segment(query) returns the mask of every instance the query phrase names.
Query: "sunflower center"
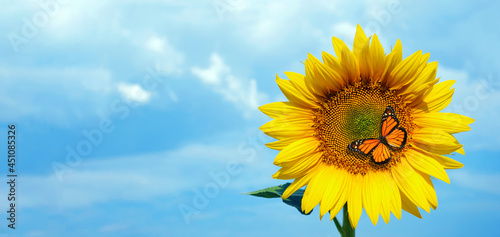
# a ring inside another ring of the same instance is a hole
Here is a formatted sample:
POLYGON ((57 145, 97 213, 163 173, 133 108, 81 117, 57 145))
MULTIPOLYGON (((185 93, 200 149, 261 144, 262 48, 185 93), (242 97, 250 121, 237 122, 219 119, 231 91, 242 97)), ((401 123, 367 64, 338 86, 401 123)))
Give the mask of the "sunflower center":
POLYGON ((378 138, 381 136, 381 123, 382 115, 387 106, 391 106, 394 110, 400 122, 399 127, 403 127, 410 135, 412 130, 410 113, 410 109, 404 104, 402 100, 394 91, 390 91, 382 86, 370 84, 363 82, 359 82, 352 86, 348 86, 341 91, 329 95, 322 104, 321 108, 316 111, 315 124, 313 125, 316 131, 315 135, 321 143, 320 149, 323 153, 322 161, 328 164, 344 169, 353 174, 365 174, 370 170, 388 169, 394 164, 400 160, 400 154, 402 149, 394 149, 390 162, 383 164, 377 164, 370 160, 371 155, 362 155, 349 150, 347 146, 352 142, 359 139, 378 138))
POLYGON ((359 106, 361 107, 349 109, 347 112, 346 120, 352 122, 348 126, 348 132, 349 137, 353 138, 366 137, 378 137, 380 121, 380 117, 377 113, 377 111, 370 107, 366 106, 359 106))

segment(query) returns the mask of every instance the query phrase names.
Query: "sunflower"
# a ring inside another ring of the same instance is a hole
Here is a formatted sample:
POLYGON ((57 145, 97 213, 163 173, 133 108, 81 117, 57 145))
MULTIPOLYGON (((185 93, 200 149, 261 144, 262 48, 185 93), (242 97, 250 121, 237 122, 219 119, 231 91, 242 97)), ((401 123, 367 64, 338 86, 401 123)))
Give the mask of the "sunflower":
POLYGON ((399 220, 403 209, 421 219, 418 207, 428 212, 437 207, 438 203, 431 176, 446 182, 450 182, 445 169, 462 168, 462 164, 446 156, 454 152, 464 155, 464 149, 452 134, 469 130, 469 126, 474 120, 463 115, 440 112, 452 101, 454 80, 440 82, 436 75, 438 62, 428 62, 429 54, 418 51, 403 60, 401 41, 397 41, 390 53, 386 54, 376 34, 368 38, 358 24, 352 52, 343 41, 333 36, 332 41, 336 57, 326 52, 322 52, 322 61, 309 54, 305 62, 305 75, 293 72, 284 72, 289 80, 276 77, 276 82, 288 101, 263 105, 259 109, 273 119, 261 127, 262 132, 278 140, 265 145, 280 151, 273 163, 281 168, 272 177, 277 179, 294 180, 281 197, 285 199, 307 184, 301 204, 303 212, 308 213, 319 204, 320 220, 328 211, 332 220, 346 203, 350 224, 355 228, 364 209, 375 226, 380 216, 388 224, 391 211, 399 220), (396 145, 387 140, 397 128, 400 134, 396 145), (368 141, 373 141, 386 152, 377 152, 373 146, 361 148, 368 141), (392 129, 387 130, 384 122, 393 121, 392 129))

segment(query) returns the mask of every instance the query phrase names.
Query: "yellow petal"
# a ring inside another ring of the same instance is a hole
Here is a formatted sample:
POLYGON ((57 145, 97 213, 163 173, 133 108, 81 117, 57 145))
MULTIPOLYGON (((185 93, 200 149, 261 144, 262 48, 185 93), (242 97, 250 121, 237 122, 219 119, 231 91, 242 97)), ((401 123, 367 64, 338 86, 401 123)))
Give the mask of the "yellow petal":
POLYGON ((348 80, 349 84, 353 84, 358 81, 359 81, 360 75, 359 65, 356 59, 351 51, 350 51, 347 47, 342 49, 341 63, 344 69, 347 73, 348 77, 347 82, 348 80))
MULTIPOLYGON (((387 188, 388 192, 387 191, 386 197, 388 200, 389 207, 393 214, 399 219, 401 218, 401 202, 400 191, 395 181, 390 172, 380 172, 380 176, 382 177, 381 182, 384 183, 387 188)), ((386 223, 388 223, 388 219, 387 217, 386 223)))
POLYGON ((385 61, 385 53, 383 48, 376 34, 374 34, 372 40, 370 47, 370 55, 373 73, 372 78, 372 82, 376 82, 380 80, 380 78, 384 71, 385 61))
POLYGON ((339 59, 336 58, 332 55, 326 52, 322 52, 322 56, 324 64, 339 75, 341 81, 338 83, 342 85, 342 87, 343 87, 349 84, 347 72, 344 70, 339 59))
POLYGON ((416 72, 420 69, 421 65, 422 57, 425 57, 425 55, 422 55, 422 51, 420 50, 411 55, 405 59, 394 68, 390 74, 390 79, 386 83, 387 87, 392 90, 396 90, 411 82, 414 78, 416 72))
POLYGON ((388 196, 392 194, 392 191, 385 179, 385 172, 376 172, 374 173, 376 182, 378 185, 377 190, 379 190, 378 194, 379 198, 379 201, 380 213, 385 223, 388 223, 390 219, 391 206, 393 201, 392 196, 388 196))
POLYGON ((283 167, 275 173, 272 177, 276 179, 293 179, 307 174, 311 172, 318 164, 321 160, 321 153, 314 153, 309 156, 302 157, 302 158, 296 161, 282 164, 283 167))
POLYGON ((465 155, 465 151, 464 150, 463 147, 460 148, 454 151, 462 155, 465 155))
MULTIPOLYGON (((362 202, 366 212, 373 224, 375 225, 377 224, 381 206, 383 202, 382 201, 383 190, 380 184, 379 176, 372 172, 368 172, 364 178, 364 182, 362 196, 362 202)), ((386 201, 388 200, 383 200, 386 201)))
POLYGON ((328 94, 328 89, 325 85, 321 78, 317 77, 314 72, 315 68, 314 63, 307 59, 306 59, 304 65, 305 63, 306 81, 306 85, 311 92, 318 98, 325 98, 328 94))
POLYGON ((334 204, 337 203, 341 196, 344 191, 346 183, 345 180, 348 174, 343 170, 341 170, 333 166, 328 166, 328 170, 329 174, 326 176, 330 178, 329 179, 322 199, 320 205, 320 217, 321 217, 333 208, 334 204))
POLYGON ((333 219, 344 206, 346 204, 348 197, 350 193, 351 183, 353 182, 351 179, 351 174, 344 172, 343 176, 344 178, 344 184, 342 188, 340 190, 340 196, 330 211, 330 221, 333 220, 333 219))
POLYGON ((426 155, 426 152, 421 152, 421 149, 416 147, 412 147, 405 152, 405 156, 412 167, 419 171, 429 175, 431 175, 447 183, 450 183, 449 177, 441 164, 433 158, 426 155))
POLYGON ((422 101, 430 92, 430 90, 429 89, 439 82, 439 78, 434 80, 420 85, 418 87, 409 93, 402 95, 404 97, 404 101, 408 104, 417 104, 422 101))
MULTIPOLYGON (((421 84, 418 82, 416 82, 420 76, 427 66, 428 63, 427 63, 430 56, 430 54, 429 53, 425 53, 418 59, 420 60, 409 74, 412 76, 408 80, 411 85, 415 85, 414 87, 417 87, 421 84)), ((412 88, 411 86, 409 87, 412 88)))
POLYGON ((438 112, 447 107, 451 100, 454 92, 454 88, 450 89, 455 82, 454 80, 449 80, 437 84, 428 89, 429 93, 421 100, 417 100, 409 105, 415 108, 414 113, 416 114, 426 112, 438 112))
POLYGON ((424 69, 420 74, 415 81, 417 85, 420 84, 426 83, 432 81, 436 79, 436 74, 437 72, 438 62, 436 61, 432 62, 426 64, 424 69))
POLYGON ((315 131, 312 126, 314 123, 311 118, 297 118, 293 119, 273 120, 261 126, 260 129, 267 135, 277 139, 282 139, 292 137, 302 138, 307 137, 313 136, 315 131))
POLYGON ((312 127, 310 126, 314 124, 314 116, 292 116, 288 115, 290 116, 282 116, 268 122, 274 122, 276 126, 291 127, 299 127, 303 126, 312 127))
POLYGON ((437 208, 438 202, 436 193, 431 179, 429 175, 422 173, 417 170, 417 174, 418 172, 422 178, 422 185, 424 192, 424 194, 426 197, 430 206, 435 210, 437 208))
POLYGON ((288 138, 283 138, 276 141, 265 144, 267 147, 272 149, 280 151, 287 147, 289 145, 298 140, 303 139, 302 137, 286 137, 288 138))
POLYGON ((356 28, 356 32, 353 45, 353 52, 355 56, 359 59, 360 54, 365 45, 368 40, 368 39, 360 25, 358 24, 356 28))
POLYGON ((328 182, 328 178, 327 174, 329 174, 327 167, 323 167, 323 169, 319 170, 316 174, 311 180, 306 188, 302 201, 302 210, 306 213, 310 213, 315 206, 319 203, 325 191, 325 188, 328 182))
POLYGON ((402 192, 401 193, 402 209, 411 214, 419 218, 422 218, 417 206, 402 192))
POLYGON ((299 160, 312 155, 312 154, 317 153, 317 148, 320 144, 318 140, 314 137, 309 137, 302 139, 298 140, 288 146, 279 153, 276 157, 274 161, 274 165, 282 165, 283 163, 292 162, 299 160))
POLYGON ((417 81, 418 81, 421 83, 426 83, 432 81, 437 78, 436 77, 438 64, 439 63, 437 61, 431 62, 426 65, 424 70, 422 72, 418 77, 417 81))
POLYGON ((462 146, 452 135, 444 131, 430 128, 415 128, 412 135, 413 143, 416 146, 425 150, 431 152, 442 155, 451 153, 461 148, 462 146))
POLYGON ((349 219, 353 228, 356 228, 357 224, 362 213, 363 205, 362 201, 362 197, 364 178, 363 176, 358 174, 359 175, 351 175, 352 183, 351 182, 350 192, 347 203, 348 203, 347 208, 348 206, 349 219))
POLYGON ((313 177, 314 173, 309 173, 309 174, 295 179, 287 188, 284 192, 282 196, 282 199, 286 199, 295 192, 299 189, 308 184, 311 178, 313 177))
POLYGON ((276 74, 276 81, 280 89, 290 102, 303 108, 318 108, 319 106, 316 102, 312 101, 306 97, 295 88, 289 80, 281 79, 276 74))
POLYGON ((470 127, 468 125, 474 122, 474 119, 459 114, 451 113, 422 113, 416 115, 413 119, 413 123, 417 126, 421 128, 425 128, 426 127, 435 129, 439 129, 448 133, 455 133, 462 132, 470 130, 470 127))
POLYGON ((314 116, 311 110, 307 109, 297 106, 290 102, 273 102, 259 107, 259 110, 268 116, 275 119, 283 116, 295 118, 293 117, 312 117, 314 116))
POLYGON ((316 58, 313 55, 309 54, 308 58, 312 64, 312 72, 315 78, 322 83, 323 87, 327 89, 323 91, 325 97, 328 94, 332 91, 340 91, 344 86, 344 82, 339 73, 338 73, 322 63, 316 58))
POLYGON ((332 42, 334 49, 336 55, 339 60, 341 60, 342 56, 342 52, 344 48, 348 49, 347 45, 341 40, 335 37, 332 37, 332 42))
MULTIPOLYGON (((313 136, 314 132, 314 129, 308 127, 304 127, 292 129, 290 129, 286 127, 275 127, 271 130, 263 130, 263 132, 267 135, 276 139, 285 139, 292 138, 296 139, 296 140, 313 136)), ((269 124, 266 124, 262 126, 266 126, 269 124)), ((274 122, 275 121, 271 121, 270 123, 274 122)))
POLYGON ((405 157, 402 157, 400 163, 396 165, 392 166, 391 170, 394 178, 398 187, 411 201, 416 204, 420 207, 428 212, 430 211, 430 207, 428 202, 423 192, 422 182, 421 181, 422 177, 412 168, 408 162, 405 157))
POLYGON ((440 155, 430 152, 428 152, 422 149, 420 149, 417 147, 412 147, 415 149, 424 154, 425 156, 430 157, 438 162, 446 169, 455 169, 462 168, 463 166, 463 164, 448 157, 440 155))
MULTIPOLYGON (((432 62, 425 65, 425 61, 422 65, 423 71, 420 73, 418 75, 412 82, 408 84, 404 87, 399 90, 398 93, 400 95, 406 95, 412 93, 418 93, 419 88, 421 90, 427 87, 422 87, 422 85, 427 84, 435 80, 436 76, 438 62, 432 62)), ((424 58, 423 60, 428 60, 424 58)))
POLYGON ((380 78, 380 80, 383 85, 387 85, 390 78, 390 75, 396 66, 402 62, 402 46, 400 40, 398 39, 394 47, 391 52, 386 56, 383 73, 380 78))
POLYGON ((344 42, 339 39, 335 37, 332 37, 332 40, 335 52, 337 56, 340 60, 339 60, 342 67, 342 71, 346 74, 346 78, 343 79, 348 83, 346 84, 353 84, 359 80, 359 66, 356 58, 354 55, 344 42))
POLYGON ((371 80, 373 74, 372 61, 371 57, 370 56, 370 49, 369 40, 366 40, 360 49, 360 52, 356 55, 359 63, 360 73, 361 78, 365 79, 366 80, 371 80))
POLYGON ((305 76, 299 73, 291 72, 284 72, 295 88, 303 95, 310 100, 316 100, 316 98, 312 92, 309 89, 306 84, 306 80, 305 76))

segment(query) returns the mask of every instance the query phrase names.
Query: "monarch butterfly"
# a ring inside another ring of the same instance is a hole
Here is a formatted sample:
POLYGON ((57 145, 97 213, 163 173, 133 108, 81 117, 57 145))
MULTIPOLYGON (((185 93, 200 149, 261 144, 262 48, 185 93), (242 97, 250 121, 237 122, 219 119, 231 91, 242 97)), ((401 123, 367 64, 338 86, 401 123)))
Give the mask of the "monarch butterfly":
POLYGON ((348 145, 348 149, 352 151, 366 156, 372 153, 372 161, 377 164, 385 164, 389 162, 391 158, 390 150, 393 150, 393 147, 398 148, 402 148, 406 145, 407 133, 405 129, 399 126, 399 121, 392 107, 388 106, 385 110, 382 116, 381 127, 381 136, 378 138, 361 139, 353 141, 348 145))

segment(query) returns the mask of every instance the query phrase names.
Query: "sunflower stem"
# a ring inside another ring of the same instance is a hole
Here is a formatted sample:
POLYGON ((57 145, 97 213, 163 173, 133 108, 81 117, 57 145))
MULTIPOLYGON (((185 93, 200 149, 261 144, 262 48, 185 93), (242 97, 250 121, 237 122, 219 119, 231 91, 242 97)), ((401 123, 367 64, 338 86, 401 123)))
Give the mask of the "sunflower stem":
POLYGON ((337 229, 341 235, 342 236, 343 236, 342 232, 343 233, 342 227, 336 217, 334 217, 334 219, 333 219, 335 224, 337 228, 337 229))
POLYGON ((343 208, 343 223, 341 228, 340 225, 340 224, 336 218, 335 216, 334 220, 335 224, 342 237, 355 237, 355 228, 353 228, 349 220, 348 212, 347 203, 346 203, 343 208))

